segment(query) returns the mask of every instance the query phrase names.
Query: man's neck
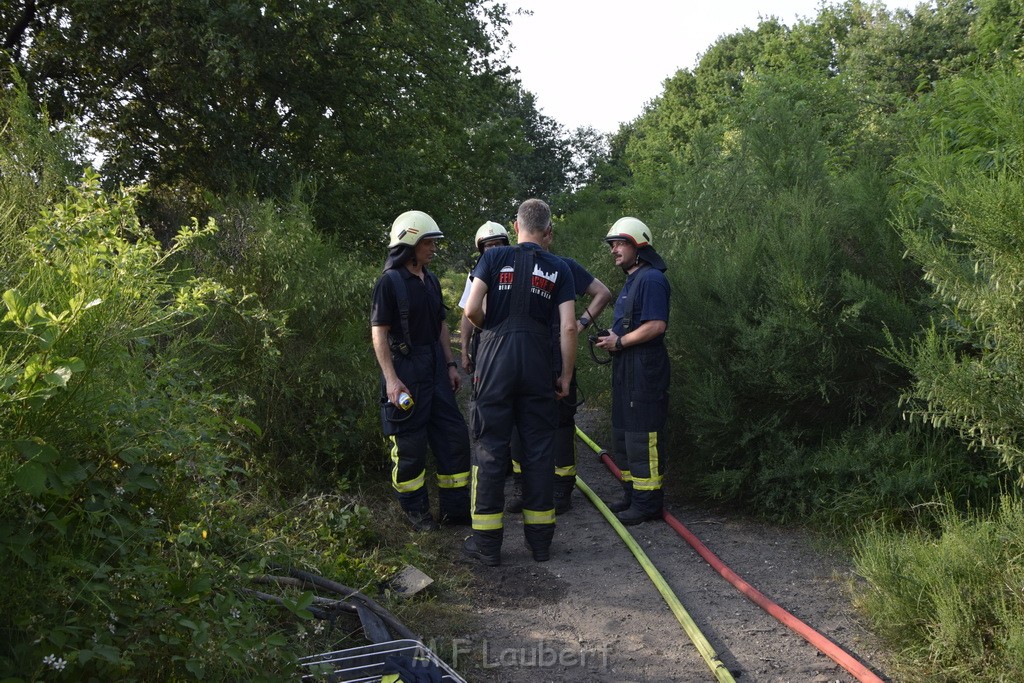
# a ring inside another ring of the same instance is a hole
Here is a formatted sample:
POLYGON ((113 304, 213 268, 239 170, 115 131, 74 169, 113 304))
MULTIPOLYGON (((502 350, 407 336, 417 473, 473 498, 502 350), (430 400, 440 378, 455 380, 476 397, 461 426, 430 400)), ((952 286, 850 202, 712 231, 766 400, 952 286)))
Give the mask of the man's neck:
POLYGON ((423 275, 424 268, 422 264, 414 263, 410 260, 404 264, 406 269, 411 273, 422 279, 423 275))

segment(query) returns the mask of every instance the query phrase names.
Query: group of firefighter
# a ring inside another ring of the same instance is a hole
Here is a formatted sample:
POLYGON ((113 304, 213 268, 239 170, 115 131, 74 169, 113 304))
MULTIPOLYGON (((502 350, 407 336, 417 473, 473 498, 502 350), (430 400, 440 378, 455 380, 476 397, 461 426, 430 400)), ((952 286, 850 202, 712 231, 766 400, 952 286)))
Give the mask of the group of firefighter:
MULTIPOLYGON (((374 288, 371 321, 373 347, 381 372, 381 420, 392 463, 391 482, 404 513, 415 531, 433 531, 441 524, 471 525, 472 533, 461 547, 464 557, 488 566, 499 566, 505 513, 521 513, 526 544, 536 562, 548 561, 557 515, 569 511, 576 476, 575 415, 578 404, 575 371, 578 337, 613 299, 608 288, 573 259, 552 254, 553 233, 550 207, 538 198, 521 203, 514 222, 515 245, 504 225, 489 221, 478 229, 475 242, 480 255, 469 276, 461 301, 461 366, 471 379, 468 427, 454 395, 461 387, 459 363, 453 355, 440 283, 429 267, 443 235, 436 222, 423 211, 406 211, 393 222, 383 274, 374 288), (427 447, 435 458, 439 516, 432 515, 426 481, 427 447), (513 494, 506 505, 505 488, 509 471, 513 472, 513 494), (585 309, 577 316, 576 299, 587 298, 585 309)), ((668 322, 670 289, 664 261, 653 248, 650 228, 634 217, 616 220, 604 238, 626 279, 613 306, 613 324, 594 338, 594 345, 610 354, 612 366, 612 457, 622 472, 623 498, 609 506, 623 524, 631 525, 662 517, 664 460, 660 439, 667 419, 670 366, 664 337, 668 322)))

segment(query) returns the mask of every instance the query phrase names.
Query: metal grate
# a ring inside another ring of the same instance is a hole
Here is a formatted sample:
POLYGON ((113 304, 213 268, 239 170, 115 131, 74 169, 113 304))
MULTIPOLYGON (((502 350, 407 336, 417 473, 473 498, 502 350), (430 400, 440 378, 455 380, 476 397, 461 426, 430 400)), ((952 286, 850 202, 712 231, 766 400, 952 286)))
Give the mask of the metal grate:
POLYGON ((396 655, 429 660, 444 672, 441 680, 445 683, 467 683, 457 673, 441 660, 428 648, 417 640, 406 639, 390 641, 303 657, 299 661, 300 665, 312 671, 302 677, 302 681, 328 680, 332 683, 365 683, 380 682, 385 661, 389 656, 396 655))

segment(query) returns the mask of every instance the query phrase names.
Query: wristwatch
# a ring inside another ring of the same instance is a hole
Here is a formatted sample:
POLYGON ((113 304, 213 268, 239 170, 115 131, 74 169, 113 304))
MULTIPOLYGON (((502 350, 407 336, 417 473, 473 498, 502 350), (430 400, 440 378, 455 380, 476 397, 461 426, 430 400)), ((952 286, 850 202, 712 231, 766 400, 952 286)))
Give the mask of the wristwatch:
POLYGON ((451 368, 452 367, 457 367, 457 362, 453 360, 446 363, 447 367, 451 368))
POLYGON ((622 340, 622 336, 618 336, 616 340, 615 345, 616 350, 622 351, 623 347, 622 340))
POLYGON ((591 321, 585 316, 581 316, 578 321, 582 326, 585 330, 588 327, 591 321))

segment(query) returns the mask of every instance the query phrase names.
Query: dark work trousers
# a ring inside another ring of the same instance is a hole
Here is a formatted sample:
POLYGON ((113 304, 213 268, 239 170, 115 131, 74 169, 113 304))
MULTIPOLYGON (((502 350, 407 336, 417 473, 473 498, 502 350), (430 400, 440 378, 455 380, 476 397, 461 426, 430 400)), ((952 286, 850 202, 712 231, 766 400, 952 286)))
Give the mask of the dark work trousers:
MULTIPOLYGON (((510 316, 496 326, 481 333, 477 355, 474 414, 472 419, 475 443, 472 458, 472 526, 478 547, 489 553, 499 551, 503 537, 504 483, 511 459, 510 443, 513 426, 518 430, 524 446, 521 463, 523 474, 523 518, 526 541, 536 551, 549 549, 554 533, 555 517, 553 502, 553 439, 557 421, 554 373, 552 369, 550 328, 527 315, 528 293, 514 288, 510 316)), ((516 259, 515 283, 529 284, 532 267, 524 268, 524 259, 516 259)))
MULTIPOLYGON (((575 369, 573 370, 568 396, 557 400, 558 421, 553 441, 554 491, 559 496, 570 496, 575 486, 577 457, 575 431, 575 415, 577 411, 578 392, 575 369)), ((521 476, 521 465, 522 442, 517 431, 514 431, 511 443, 514 475, 521 476)))
POLYGON ((392 354, 397 375, 409 390, 415 404, 409 412, 386 403, 382 378, 382 429, 388 440, 392 465, 392 484, 402 508, 408 512, 429 512, 429 498, 425 483, 427 446, 434 455, 439 495, 439 512, 442 519, 459 520, 469 518, 469 481, 470 463, 468 430, 450 385, 442 347, 437 343, 413 347, 409 355, 392 354))
POLYGON ((632 495, 632 506, 645 513, 654 513, 662 509, 663 499, 662 487, 665 465, 662 435, 667 420, 670 365, 663 336, 640 345, 626 348, 612 356, 612 402, 613 458, 623 474, 623 485, 628 496, 632 495))

